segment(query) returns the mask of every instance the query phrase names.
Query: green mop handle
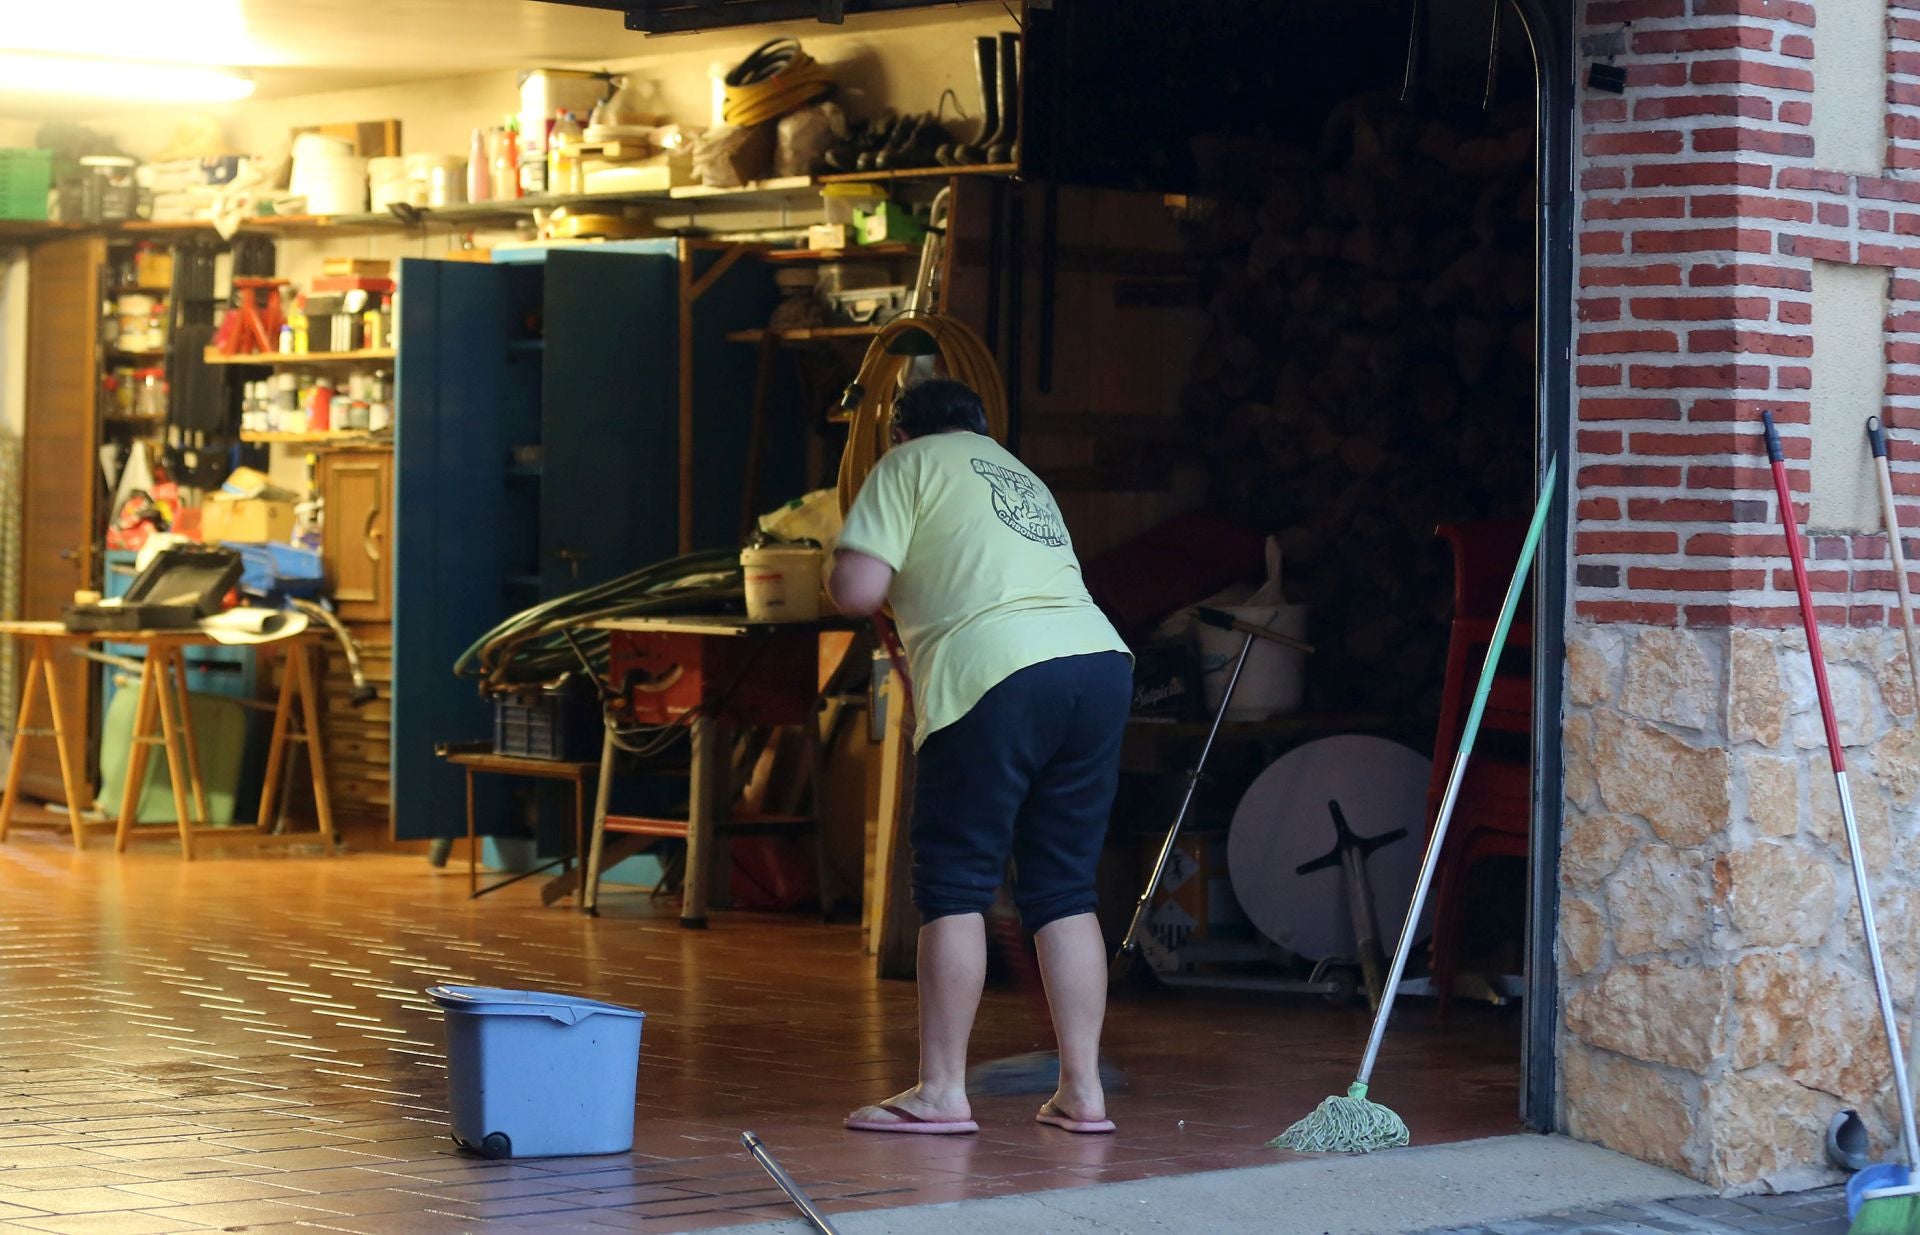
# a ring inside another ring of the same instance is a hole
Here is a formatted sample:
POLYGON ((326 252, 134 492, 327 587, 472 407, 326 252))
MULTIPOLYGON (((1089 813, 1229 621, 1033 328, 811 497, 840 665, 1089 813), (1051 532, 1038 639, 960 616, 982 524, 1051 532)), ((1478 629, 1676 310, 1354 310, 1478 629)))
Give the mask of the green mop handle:
POLYGON ((1550 459, 1537 504, 1495 626, 1447 784, 1445 795, 1423 860, 1423 864, 1357 1079, 1358 1085, 1365 1086, 1370 1079, 1411 950, 1414 934, 1427 898, 1464 777, 1469 755, 1477 736, 1498 665, 1546 523, 1557 482, 1557 456, 1550 459))

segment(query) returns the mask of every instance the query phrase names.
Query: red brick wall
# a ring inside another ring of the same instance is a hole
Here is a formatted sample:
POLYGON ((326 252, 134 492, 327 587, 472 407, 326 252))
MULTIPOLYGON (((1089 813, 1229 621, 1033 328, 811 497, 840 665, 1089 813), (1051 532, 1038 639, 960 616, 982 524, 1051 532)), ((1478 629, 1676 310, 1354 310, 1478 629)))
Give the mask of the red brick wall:
MULTIPOLYGON (((1797 619, 1757 419, 1770 408, 1783 429, 1795 493, 1808 492, 1812 263, 1817 260, 1891 267, 1885 420, 1901 436, 1894 448, 1897 491, 1920 496, 1920 169, 1920 114, 1920 0, 1896 0, 1889 12, 1887 173, 1873 178, 1823 170, 1811 130, 1816 5, 1795 0, 1588 0, 1581 13, 1587 49, 1629 70, 1623 97, 1583 88, 1575 159, 1580 211, 1575 340, 1575 613, 1580 620, 1689 626, 1785 626, 1797 619)), ((1825 620, 1878 625, 1893 599, 1883 536, 1820 536, 1811 573, 1825 620)), ((1920 504, 1902 511, 1903 526, 1920 528, 1920 504)))

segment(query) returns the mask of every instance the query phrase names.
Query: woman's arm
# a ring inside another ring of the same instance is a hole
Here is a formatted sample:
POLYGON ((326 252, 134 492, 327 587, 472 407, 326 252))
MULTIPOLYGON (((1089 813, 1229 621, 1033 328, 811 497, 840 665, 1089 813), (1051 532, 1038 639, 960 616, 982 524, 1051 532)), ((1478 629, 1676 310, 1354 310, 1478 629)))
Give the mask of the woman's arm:
POLYGON ((885 604, 895 573, 892 567, 878 558, 853 550, 840 550, 835 553, 827 585, 828 592, 840 612, 848 616, 865 617, 875 613, 885 604))

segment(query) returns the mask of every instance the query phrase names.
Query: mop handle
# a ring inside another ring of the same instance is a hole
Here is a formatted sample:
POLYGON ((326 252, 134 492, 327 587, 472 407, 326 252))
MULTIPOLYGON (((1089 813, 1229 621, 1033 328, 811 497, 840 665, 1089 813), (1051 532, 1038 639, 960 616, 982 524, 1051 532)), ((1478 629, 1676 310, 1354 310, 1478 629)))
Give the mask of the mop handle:
POLYGON ((1503 650, 1533 563, 1557 486, 1557 456, 1551 458, 1518 560, 1495 625, 1449 776, 1447 787, 1427 849, 1363 1059, 1356 1078, 1362 1086, 1369 1082, 1411 950, 1415 931, 1424 908, 1464 778, 1470 752, 1478 732, 1503 650))
POLYGON ((1912 1096, 1876 924, 1871 893, 1827 679, 1812 595, 1798 534, 1781 441, 1770 412, 1763 412, 1765 437, 1819 701, 1826 734, 1859 908, 1881 1017, 1888 1040, 1904 1145, 1909 1166, 1920 1166, 1920 1138, 1916 1137, 1912 1096))
POLYGON ((1806 634, 1822 719, 1835 773, 1844 773, 1844 759, 1823 656, 1811 591, 1799 538, 1781 440, 1770 412, 1762 412, 1766 445, 1780 507, 1782 525, 1796 589, 1800 599, 1802 623, 1806 634))
POLYGON ((811 1198, 787 1173, 754 1132, 742 1132, 742 1144, 802 1213, 810 1225, 823 1235, 838 1235, 836 1229, 825 1215, 821 1213, 811 1198))
POLYGON ((1161 882, 1197 790, 1202 771, 1212 750, 1255 640, 1255 635, 1248 634, 1236 658, 1204 743, 1188 779, 1175 819, 1165 838, 1148 883, 1140 897, 1122 945, 1123 949, 1136 944, 1152 900, 1161 882))
POLYGON ((1887 530, 1891 560, 1894 567, 1897 594, 1902 616, 1904 638, 1909 657, 1909 668, 1916 699, 1920 701, 1920 647, 1916 647, 1916 637, 1907 568, 1892 483, 1886 435, 1878 417, 1869 417, 1866 425, 1872 451, 1876 462, 1883 515, 1887 530))

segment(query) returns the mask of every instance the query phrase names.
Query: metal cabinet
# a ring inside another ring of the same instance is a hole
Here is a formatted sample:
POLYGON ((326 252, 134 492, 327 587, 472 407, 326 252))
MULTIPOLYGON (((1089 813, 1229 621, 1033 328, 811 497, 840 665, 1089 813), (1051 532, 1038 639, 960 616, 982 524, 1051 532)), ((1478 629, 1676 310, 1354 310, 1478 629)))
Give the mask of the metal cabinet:
MULTIPOLYGON (((489 264, 413 259, 400 262, 394 517, 392 784, 396 837, 405 839, 464 833, 462 777, 433 753, 436 743, 483 738, 492 732, 492 705, 450 671, 460 654, 489 628, 516 611, 675 556, 680 448, 677 390, 679 246, 670 239, 592 246, 592 251, 550 251, 532 260, 489 264)), ((699 496, 703 547, 730 542, 735 535, 752 384, 751 365, 734 363, 710 377, 703 370, 696 454, 733 464, 703 473, 699 496)), ((764 324, 774 298, 770 278, 746 275, 717 286, 700 305, 701 348, 725 349, 724 332, 764 324)), ((479 804, 482 831, 504 814, 504 797, 479 804)))

